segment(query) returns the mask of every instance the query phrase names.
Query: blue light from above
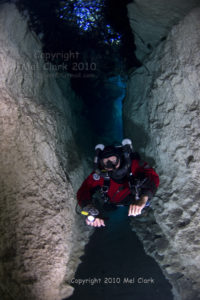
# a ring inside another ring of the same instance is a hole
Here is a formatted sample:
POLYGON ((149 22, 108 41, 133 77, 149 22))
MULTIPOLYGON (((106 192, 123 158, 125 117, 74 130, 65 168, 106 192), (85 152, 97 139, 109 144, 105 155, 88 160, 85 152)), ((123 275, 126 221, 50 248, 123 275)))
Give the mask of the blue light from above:
MULTIPOLYGON (((104 0, 84 0, 86 1, 79 0, 73 1, 75 0, 68 1, 66 0, 62 2, 62 5, 59 12, 59 17, 63 20, 75 22, 79 28, 86 32, 94 30, 98 30, 98 29, 100 22, 102 26, 102 16, 103 12, 102 12, 104 5, 104 0)), ((105 43, 114 43, 118 44, 119 43, 121 38, 120 34, 116 33, 109 24, 103 26, 105 27, 105 33, 106 37, 105 39, 105 43)), ((101 29, 102 31, 102 27, 101 25, 101 29)))
POLYGON ((95 133, 97 137, 97 143, 109 144, 114 142, 119 143, 123 138, 123 131, 122 108, 122 102, 125 96, 126 92, 126 82, 122 79, 120 75, 114 76, 109 78, 102 84, 101 88, 98 92, 93 107, 90 112, 91 123, 93 124, 93 128, 95 133))
POLYGON ((115 85, 118 91, 118 95, 115 99, 114 101, 114 105, 113 109, 115 117, 113 119, 113 128, 115 128, 115 133, 114 135, 116 140, 117 140, 121 141, 123 138, 123 130, 122 111, 122 106, 123 100, 125 96, 126 92, 126 82, 122 79, 123 78, 119 75, 108 79, 110 83, 115 85))

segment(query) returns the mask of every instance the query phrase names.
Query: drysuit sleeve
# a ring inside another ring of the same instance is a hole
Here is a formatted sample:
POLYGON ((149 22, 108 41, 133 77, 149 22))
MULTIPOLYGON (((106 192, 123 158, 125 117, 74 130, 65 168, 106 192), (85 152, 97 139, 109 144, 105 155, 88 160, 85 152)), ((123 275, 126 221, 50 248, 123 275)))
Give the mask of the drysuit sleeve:
POLYGON ((77 196, 78 204, 82 207, 87 206, 85 205, 91 204, 92 200, 92 196, 98 186, 101 186, 103 183, 102 178, 98 179, 100 180, 95 180, 93 175, 95 174, 93 173, 91 173, 84 181, 81 186, 77 192, 77 196))
POLYGON ((158 175, 153 168, 152 168, 145 162, 141 162, 137 160, 133 160, 132 165, 132 172, 134 176, 144 182, 141 187, 141 196, 148 196, 149 198, 149 200, 154 196, 157 189, 159 185, 159 177, 158 175))

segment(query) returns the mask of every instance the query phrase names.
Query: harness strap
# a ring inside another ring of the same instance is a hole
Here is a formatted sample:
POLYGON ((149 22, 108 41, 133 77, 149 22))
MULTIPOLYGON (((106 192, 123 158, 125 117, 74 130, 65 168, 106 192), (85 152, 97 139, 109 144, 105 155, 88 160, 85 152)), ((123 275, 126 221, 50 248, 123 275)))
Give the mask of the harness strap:
POLYGON ((133 174, 129 169, 128 181, 129 187, 130 189, 132 194, 135 194, 136 190, 135 192, 135 182, 133 174))
POLYGON ((104 181, 103 185, 100 190, 100 191, 102 198, 106 204, 109 200, 108 193, 110 186, 110 176, 107 174, 108 175, 104 176, 104 181))

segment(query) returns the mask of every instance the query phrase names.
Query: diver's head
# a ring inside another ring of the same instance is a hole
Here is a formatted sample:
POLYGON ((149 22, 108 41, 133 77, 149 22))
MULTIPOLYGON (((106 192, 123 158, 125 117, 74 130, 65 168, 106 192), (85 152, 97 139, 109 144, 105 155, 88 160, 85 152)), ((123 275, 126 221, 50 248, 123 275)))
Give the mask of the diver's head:
POLYGON ((114 146, 106 146, 102 152, 101 151, 100 158, 100 163, 102 168, 108 171, 112 171, 119 168, 121 162, 119 152, 114 146))
POLYGON ((120 165, 120 159, 117 158, 119 157, 112 155, 114 156, 111 156, 107 158, 103 158, 102 160, 102 164, 104 168, 105 169, 109 171, 111 171, 115 169, 118 169, 120 165))

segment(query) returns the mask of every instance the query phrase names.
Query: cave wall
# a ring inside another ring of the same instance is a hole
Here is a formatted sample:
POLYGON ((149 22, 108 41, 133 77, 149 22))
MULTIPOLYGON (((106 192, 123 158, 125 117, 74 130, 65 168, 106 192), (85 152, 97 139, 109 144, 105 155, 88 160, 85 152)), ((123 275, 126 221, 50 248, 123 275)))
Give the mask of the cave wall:
POLYGON ((140 60, 144 60, 160 43, 161 41, 166 39, 168 33, 172 26, 176 24, 193 8, 200 4, 200 0, 167 0, 135 0, 130 2, 127 7, 129 20, 134 36, 137 47, 136 51, 136 55, 140 60))
MULTIPOLYGON (((88 240, 89 232, 81 220, 75 216, 75 205, 74 192, 78 187, 83 179, 86 166, 84 158, 78 155, 79 150, 74 138, 78 133, 77 123, 81 121, 81 116, 78 121, 70 105, 71 101, 78 103, 74 109, 78 110, 81 101, 75 96, 70 87, 70 78, 65 79, 65 90, 61 90, 58 84, 59 77, 53 69, 45 67, 41 49, 42 45, 36 35, 28 29, 27 22, 19 13, 15 6, 10 4, 1 4, 0 9, 0 148, 0 257, 0 299, 5 300, 15 299, 20 300, 26 299, 31 300, 59 300, 71 294, 73 289, 67 283, 73 275, 76 269, 86 241, 88 240)), ((87 132, 88 140, 91 133, 87 132)))
POLYGON ((131 76, 128 83, 127 94, 123 107, 125 136, 132 138, 135 147, 155 168, 160 177, 160 186, 157 193, 152 202, 152 208, 146 217, 137 217, 131 220, 133 228, 143 242, 145 250, 157 260, 165 275, 172 282, 175 299, 188 300, 200 299, 200 281, 199 277, 200 261, 200 240, 199 235, 200 227, 199 223, 200 215, 199 209, 200 205, 199 176, 200 160, 200 122, 199 118, 200 102, 200 16, 200 8, 194 8, 185 18, 172 28, 165 41, 161 42, 144 61, 143 66, 135 71, 131 76))

